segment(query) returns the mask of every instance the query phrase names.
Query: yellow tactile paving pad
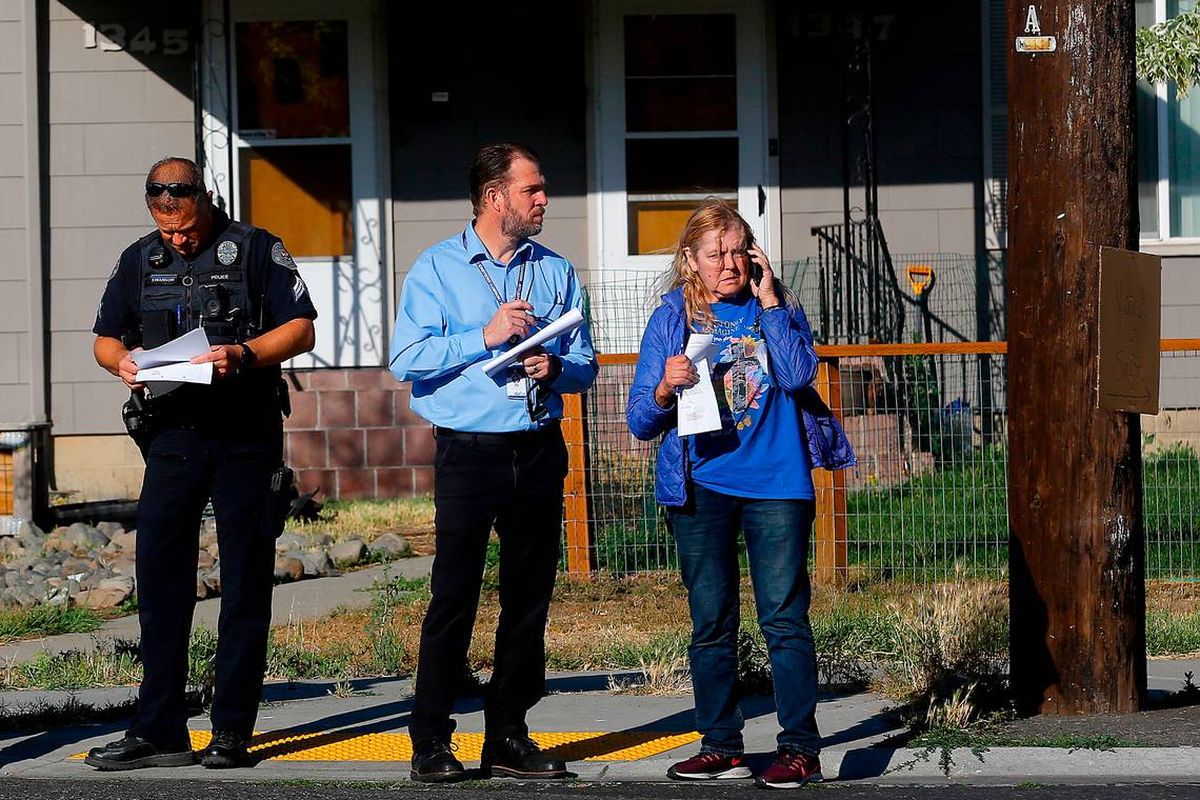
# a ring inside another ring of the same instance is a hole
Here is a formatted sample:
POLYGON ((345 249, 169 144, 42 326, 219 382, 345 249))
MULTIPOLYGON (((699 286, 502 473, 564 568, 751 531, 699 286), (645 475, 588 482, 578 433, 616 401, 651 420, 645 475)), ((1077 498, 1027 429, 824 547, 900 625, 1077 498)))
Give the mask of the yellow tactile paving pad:
MULTIPOLYGON (((408 735, 395 733, 372 733, 358 734, 348 731, 294 733, 282 731, 271 733, 257 733, 251 743, 250 752, 260 760, 365 762, 411 761, 412 745, 408 735)), ((534 732, 529 736, 548 753, 568 761, 630 761, 651 757, 700 740, 700 734, 695 732, 674 733, 653 731, 627 731, 623 732, 534 732)), ((457 758, 464 761, 479 761, 484 736, 480 732, 453 735, 457 758)), ((197 751, 207 746, 211 738, 210 731, 190 731, 192 747, 197 751)), ((78 754, 72 758, 82 759, 85 754, 78 754)))

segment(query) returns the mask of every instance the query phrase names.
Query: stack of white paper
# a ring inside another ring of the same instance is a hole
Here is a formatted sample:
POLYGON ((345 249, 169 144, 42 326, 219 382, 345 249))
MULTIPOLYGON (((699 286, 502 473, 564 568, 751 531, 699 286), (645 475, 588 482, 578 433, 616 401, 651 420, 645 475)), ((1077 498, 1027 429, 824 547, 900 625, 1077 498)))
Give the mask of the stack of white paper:
POLYGON ((213 366, 211 362, 196 364, 189 363, 191 358, 210 352, 211 348, 204 329, 197 328, 157 348, 133 352, 131 358, 139 368, 135 380, 139 383, 168 381, 205 384, 212 383, 213 366))
POLYGON ((570 333, 582 325, 584 320, 580 310, 572 309, 556 320, 513 347, 488 361, 483 363, 482 368, 487 375, 493 375, 516 361, 523 355, 534 348, 553 338, 570 333))
POLYGON ((699 378, 697 385, 680 390, 677 400, 678 435, 685 436, 720 430, 722 426, 718 404, 712 379, 711 361, 716 352, 711 334, 692 333, 688 340, 684 353, 695 365, 699 378))

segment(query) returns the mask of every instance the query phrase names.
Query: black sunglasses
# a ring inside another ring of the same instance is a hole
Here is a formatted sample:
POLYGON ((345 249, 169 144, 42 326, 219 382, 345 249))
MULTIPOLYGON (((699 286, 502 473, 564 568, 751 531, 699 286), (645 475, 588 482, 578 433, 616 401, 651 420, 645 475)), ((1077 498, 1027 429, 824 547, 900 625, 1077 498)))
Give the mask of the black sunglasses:
POLYGON ((197 194, 201 191, 201 187, 190 183, 174 182, 169 183, 153 182, 148 182, 145 186, 145 192, 148 197, 159 197, 164 191, 174 198, 182 198, 191 197, 197 194))

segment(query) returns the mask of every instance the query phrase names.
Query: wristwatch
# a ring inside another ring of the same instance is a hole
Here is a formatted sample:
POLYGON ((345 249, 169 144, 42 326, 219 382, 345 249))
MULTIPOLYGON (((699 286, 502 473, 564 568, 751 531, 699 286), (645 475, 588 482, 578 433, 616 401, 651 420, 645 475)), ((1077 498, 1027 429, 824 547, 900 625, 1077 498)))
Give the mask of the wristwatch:
POLYGON ((241 358, 239 370, 251 368, 256 364, 257 357, 253 350, 245 343, 240 343, 239 345, 241 352, 241 358))

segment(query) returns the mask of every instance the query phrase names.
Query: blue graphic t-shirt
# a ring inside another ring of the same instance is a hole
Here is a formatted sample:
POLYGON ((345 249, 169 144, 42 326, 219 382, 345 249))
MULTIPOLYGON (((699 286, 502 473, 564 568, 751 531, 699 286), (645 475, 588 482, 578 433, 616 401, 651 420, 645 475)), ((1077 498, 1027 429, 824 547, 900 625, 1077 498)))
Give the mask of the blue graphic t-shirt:
POLYGON ((799 412, 793 397, 773 383, 769 370, 766 343, 757 322, 759 303, 749 294, 743 299, 712 304, 715 354, 712 375, 722 419, 722 430, 686 437, 694 482, 727 495, 758 499, 814 499, 810 462, 803 442, 799 412))

